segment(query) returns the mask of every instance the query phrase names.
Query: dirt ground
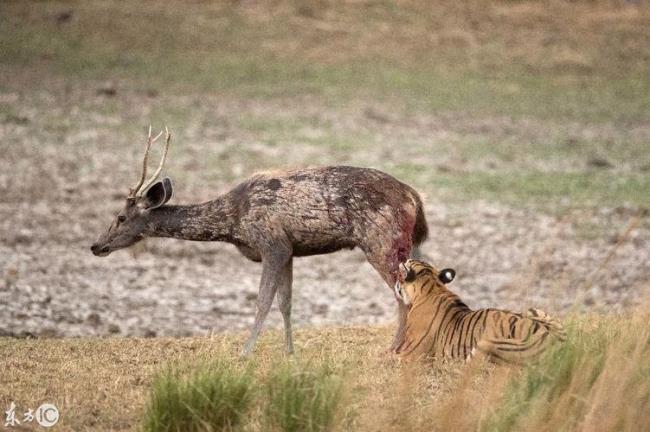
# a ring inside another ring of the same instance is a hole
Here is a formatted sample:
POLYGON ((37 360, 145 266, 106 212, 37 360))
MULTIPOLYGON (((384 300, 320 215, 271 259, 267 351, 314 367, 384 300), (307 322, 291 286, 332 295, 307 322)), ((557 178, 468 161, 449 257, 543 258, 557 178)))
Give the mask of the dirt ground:
MULTIPOLYGON (((37 336, 135 335, 142 336, 203 335, 224 330, 245 329, 252 323, 260 266, 246 260, 230 245, 155 239, 130 251, 119 251, 106 258, 93 257, 88 247, 113 218, 127 190, 136 179, 143 132, 138 120, 152 115, 140 95, 118 95, 117 102, 87 90, 69 92, 54 90, 33 95, 7 91, 0 97, 21 108, 13 115, 4 114, 0 122, 2 149, 0 219, 0 335, 37 336)), ((407 180, 423 193, 431 236, 422 249, 436 265, 457 268, 458 276, 452 287, 473 307, 497 306, 521 309, 534 304, 557 314, 572 308, 611 311, 637 304, 650 278, 649 220, 642 207, 583 205, 552 209, 488 199, 462 199, 456 190, 430 184, 415 175, 407 180)), ((259 168, 341 163, 379 167, 400 177, 395 167, 418 156, 415 150, 399 145, 408 136, 434 171, 454 162, 447 152, 437 157, 442 142, 473 119, 419 113, 415 123, 389 117, 380 119, 361 108, 332 109, 308 98, 290 103, 274 100, 240 101, 206 96, 198 108, 194 98, 157 98, 152 104, 194 109, 194 116, 172 130, 177 133, 167 167, 176 182, 174 203, 201 202, 229 189, 259 168), (277 119, 277 111, 285 119, 311 117, 312 126, 300 126, 301 133, 309 136, 372 130, 368 145, 340 149, 315 141, 294 150, 295 136, 271 145, 262 132, 254 133, 242 126, 242 118, 277 119), (430 136, 422 131, 423 125, 435 130, 430 136)), ((394 317, 394 297, 358 250, 300 259, 295 263, 293 317, 296 327, 331 325, 389 323, 394 317)), ((483 118, 479 120, 488 130, 542 133, 528 122, 505 121, 501 118, 483 118)), ((454 164, 468 171, 482 169, 485 158, 479 157, 454 164)), ((275 305, 267 322, 271 328, 282 324, 275 305)), ((517 164, 541 163, 532 159, 494 163, 517 164)), ((376 105, 373 112, 389 112, 385 106, 376 105)))
MULTIPOLYGON (((424 198, 431 236, 422 249, 436 265, 456 267, 458 277, 452 286, 471 306, 542 307, 557 315, 572 308, 603 311, 620 310, 640 302, 650 281, 650 186, 649 11, 646 4, 552 1, 546 2, 448 2, 230 2, 194 3, 174 8, 166 2, 151 2, 145 10, 136 2, 1 2, 0 40, 6 41, 0 61, 0 335, 35 336, 139 335, 144 336, 197 335, 247 327, 252 323, 260 266, 247 261, 230 245, 158 240, 99 259, 90 254, 89 246, 111 221, 137 177, 146 126, 169 126, 175 136, 165 172, 175 180, 173 204, 207 201, 259 170, 338 164, 366 166, 382 169, 415 187, 424 198)), ((358 250, 302 259, 295 263, 293 316, 296 327, 392 322, 395 300, 358 250)), ((280 314, 274 308, 267 325, 280 326, 280 314)))

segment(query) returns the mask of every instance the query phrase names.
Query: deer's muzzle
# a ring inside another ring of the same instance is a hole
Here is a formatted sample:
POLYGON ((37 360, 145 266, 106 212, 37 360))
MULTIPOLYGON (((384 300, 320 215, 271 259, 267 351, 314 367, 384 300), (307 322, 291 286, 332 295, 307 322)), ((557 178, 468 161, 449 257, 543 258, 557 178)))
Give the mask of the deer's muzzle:
POLYGON ((110 252, 110 247, 108 246, 103 246, 103 247, 99 244, 95 243, 90 248, 93 254, 97 256, 107 256, 110 252))

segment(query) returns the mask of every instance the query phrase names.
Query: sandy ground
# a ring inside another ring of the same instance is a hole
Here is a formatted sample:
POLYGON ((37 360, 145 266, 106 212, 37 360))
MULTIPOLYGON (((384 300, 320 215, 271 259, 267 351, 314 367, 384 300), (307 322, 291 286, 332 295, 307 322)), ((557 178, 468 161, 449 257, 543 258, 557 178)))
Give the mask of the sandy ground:
MULTIPOLYGON (((136 124, 151 116, 146 105, 125 97, 114 114, 102 108, 103 99, 85 94, 63 96, 57 92, 27 96, 9 93, 1 95, 4 101, 20 107, 16 114, 4 114, 0 126, 3 151, 0 182, 0 335, 33 336, 137 335, 141 336, 194 335, 248 327, 252 324, 260 266, 245 259, 231 245, 155 239, 133 251, 119 251, 106 258, 93 257, 88 248, 122 205, 123 193, 134 179, 141 146, 132 144, 137 135, 130 129, 121 134, 120 127, 136 124)), ((435 195, 435 185, 414 185, 423 191, 431 236, 422 249, 437 265, 457 268, 457 279, 452 286, 472 307, 501 306, 519 310, 532 304, 560 314, 574 307, 610 311, 637 304, 650 279, 650 240, 647 215, 614 247, 639 209, 590 207, 557 213, 480 200, 445 202, 435 195)), ((408 135, 417 143, 418 128, 433 128, 425 143, 433 149, 451 135, 443 127, 450 119, 421 115, 416 123, 395 125, 390 116, 379 121, 367 112, 353 116, 314 105, 292 106, 269 102, 246 104, 217 101, 196 108, 194 117, 185 120, 183 149, 173 149, 169 164, 178 184, 175 203, 200 202, 221 193, 254 171, 256 166, 283 166, 277 161, 286 160, 289 165, 336 163, 381 166, 380 158, 413 158, 413 150, 401 154, 395 144, 408 135), (257 117, 280 111, 284 117, 312 112, 322 120, 304 134, 320 134, 319 123, 340 131, 373 130, 372 146, 336 151, 313 143, 296 152, 284 153, 287 148, 267 146, 250 132, 237 129, 235 120, 243 113, 257 117), (220 164, 211 170, 208 163, 220 164)), ((296 326, 388 323, 394 319, 394 298, 358 250, 296 260, 294 267, 293 319, 296 326)), ((534 128, 528 123, 503 126, 502 118, 483 121, 484 128, 534 128)), ((282 319, 275 304, 266 323, 278 328, 282 319)), ((457 119, 451 128, 457 133, 468 120, 457 119)), ((193 106, 194 101, 179 98, 173 103, 193 106)))

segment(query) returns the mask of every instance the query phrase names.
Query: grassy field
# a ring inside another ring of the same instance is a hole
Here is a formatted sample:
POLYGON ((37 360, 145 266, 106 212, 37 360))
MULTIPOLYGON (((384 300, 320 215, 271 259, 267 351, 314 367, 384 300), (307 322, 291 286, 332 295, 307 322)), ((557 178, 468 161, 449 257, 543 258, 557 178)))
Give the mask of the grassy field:
MULTIPOLYGON (((466 430, 505 431, 528 430, 633 431, 650 419, 650 342, 645 311, 617 316, 583 316, 567 319, 568 342, 549 351, 540 361, 524 369, 440 361, 417 364, 401 364, 383 352, 390 334, 388 328, 349 328, 301 330, 297 333, 298 355, 289 359, 279 353, 282 343, 280 331, 267 333, 250 363, 239 359, 237 354, 244 337, 219 335, 208 338, 163 339, 116 339, 24 340, 0 339, 0 351, 11 354, 0 359, 3 375, 2 389, 8 389, 19 408, 47 401, 54 402, 61 412, 60 430, 179 430, 162 428, 172 417, 182 430, 227 430, 255 431, 276 430, 377 430, 466 430), (208 395, 213 409, 187 409, 179 400, 194 408, 206 405, 196 395, 208 395), (194 399, 180 394, 194 388, 194 399), (324 428, 308 426, 310 419, 324 428), (190 383, 177 387, 184 378, 190 383), (206 425, 222 425, 213 429, 206 425)), ((0 402, 8 406, 8 397, 2 396, 0 402)))
MULTIPOLYGON (((134 141, 148 122, 170 124, 181 142, 192 141, 197 133, 204 135, 211 122, 226 123, 237 137, 252 135, 277 151, 270 155, 250 154, 255 169, 277 166, 284 154, 299 143, 307 149, 326 145, 330 152, 316 161, 309 153, 291 163, 367 163, 398 173, 426 190, 446 191, 445 199, 489 198, 514 203, 534 201, 551 207, 573 205, 646 205, 649 180, 650 50, 650 12, 647 5, 627 6, 608 2, 568 3, 562 1, 492 2, 480 7, 471 1, 438 3, 434 8, 423 2, 331 2, 303 0, 273 4, 193 3, 182 8, 169 8, 163 3, 85 2, 81 4, 61 2, 2 2, 0 73, 4 76, 0 88, 13 95, 0 102, 0 113, 9 124, 28 121, 38 136, 57 138, 73 133, 87 110, 106 121, 92 124, 113 131, 118 123, 121 136, 134 141), (394 141, 408 162, 395 163, 392 153, 369 159, 376 142, 394 141), (29 114, 29 107, 41 111, 53 96, 61 106, 38 119, 29 114), (260 107, 256 110, 237 108, 242 104, 260 107)), ((228 169, 223 160, 208 160, 212 169, 228 169)), ((11 138, 1 145, 12 146, 11 138)))
MULTIPOLYGON (((0 331, 0 335, 131 334, 206 334, 206 328, 243 323, 245 312, 193 304, 187 298, 222 302, 222 295, 249 297, 258 276, 229 251, 185 244, 153 245, 140 261, 113 255, 109 261, 91 261, 87 246, 117 208, 140 160, 145 126, 169 125, 174 135, 167 171, 175 180, 175 192, 182 202, 208 200, 256 170, 312 165, 345 164, 378 167, 413 185, 424 196, 433 235, 426 252, 466 269, 467 293, 482 301, 540 298, 552 305, 576 294, 574 310, 563 317, 569 329, 569 342, 529 368, 470 367, 453 361, 404 366, 384 353, 393 329, 386 326, 299 327, 295 358, 281 356, 281 332, 266 332, 250 364, 236 357, 245 335, 232 332, 200 337, 25 339, 0 337, 0 412, 12 401, 22 410, 49 400, 63 413, 57 430, 133 430, 160 427, 159 410, 175 411, 177 419, 194 423, 197 415, 177 402, 189 399, 227 429, 250 431, 330 428, 334 430, 631 431, 650 421, 650 367, 646 309, 631 309, 647 295, 650 206, 650 9, 646 2, 596 1, 388 1, 281 0, 272 2, 184 2, 83 1, 0 1, 0 331), (199 381, 202 394, 228 395, 207 401, 193 394, 191 380, 199 381), (318 403, 277 399, 288 389, 318 403), (219 295, 195 290, 195 285, 218 286, 219 295), (592 306, 619 314, 580 314, 592 306), (132 309, 142 316, 125 320, 119 311, 132 309), (183 321, 169 311, 188 309, 183 321), (146 328, 140 317, 157 316, 146 328), (181 294, 164 297, 169 285, 181 294), (212 318, 207 325, 187 324, 212 318), (5 319, 20 326, 4 328, 5 319), (7 312, 16 300, 21 308, 7 312)), ((312 260, 296 281, 320 294, 324 274, 352 293, 377 282, 362 262, 347 255, 334 261, 312 260)), ((293 309, 311 318, 314 303, 293 309)), ((342 301, 325 297, 315 307, 342 301)))
POLYGON ((7 21, 1 32, 5 41, 3 63, 16 67, 34 69, 36 74, 78 79, 127 81, 131 85, 158 93, 217 91, 253 97, 293 96, 307 94, 330 97, 333 104, 353 97, 383 97, 431 109, 497 114, 622 121, 645 120, 650 106, 647 70, 649 62, 648 11, 645 6, 623 7, 605 1, 568 5, 563 1, 492 2, 481 8, 474 2, 443 2, 433 7, 424 2, 328 2, 303 0, 273 4, 194 3, 183 8, 171 8, 162 3, 86 2, 82 5, 55 1, 38 7, 20 2, 4 2, 3 11, 7 21))

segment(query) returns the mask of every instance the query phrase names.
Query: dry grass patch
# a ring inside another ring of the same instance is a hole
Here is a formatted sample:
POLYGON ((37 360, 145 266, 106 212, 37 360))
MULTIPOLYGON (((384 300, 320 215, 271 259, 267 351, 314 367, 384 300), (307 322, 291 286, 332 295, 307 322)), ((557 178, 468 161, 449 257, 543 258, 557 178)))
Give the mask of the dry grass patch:
MULTIPOLYGON (((356 430, 360 431, 413 430, 482 430, 486 431, 547 430, 609 431, 634 429, 650 420, 650 343, 646 311, 621 315, 579 315, 566 320, 569 340, 546 353, 539 361, 523 369, 449 361, 420 364, 401 364, 383 353, 391 331, 387 328, 336 328, 301 330, 297 335, 298 355, 288 359, 281 353, 281 332, 266 333, 255 354, 250 382, 246 364, 236 356, 244 335, 180 339, 0 340, 0 367, 4 370, 0 405, 8 406, 13 400, 19 408, 51 401, 62 411, 60 430, 135 430, 145 425, 146 398, 160 393, 161 381, 152 378, 174 364, 181 378, 164 381, 165 394, 177 394, 197 377, 231 377, 252 389, 252 403, 238 405, 236 422, 218 424, 244 431, 283 430, 356 430)), ((241 386, 222 387, 226 391, 212 402, 221 403, 241 394, 241 386)), ((195 430, 219 430, 214 427, 199 427, 195 430)))
MULTIPOLYGON (((13 400, 19 408, 33 407, 47 401, 55 404, 61 410, 60 430, 133 430, 142 423, 147 399, 155 377, 173 365, 179 368, 182 376, 189 376, 202 365, 221 359, 240 365, 238 353, 244 339, 243 335, 222 335, 206 338, 160 338, 152 339, 130 338, 86 339, 22 339, 0 338, 0 368, 4 371, 0 379, 0 406, 7 407, 13 400)), ((386 328, 341 328, 337 329, 304 330, 296 332, 297 358, 317 363, 322 357, 336 360, 337 370, 343 370, 347 367, 388 371, 381 364, 387 360, 381 354, 389 338, 390 330, 386 328)), ((281 332, 270 331, 262 337, 254 355, 255 375, 260 382, 264 382, 275 366, 283 361, 281 332)), ((364 392, 383 381, 380 376, 365 376, 354 380, 356 388, 364 392)), ((257 430, 264 430, 264 424, 250 426, 257 430)), ((253 408, 257 414, 263 414, 262 406, 253 408)))
POLYGON ((521 375, 508 381, 504 396, 482 423, 485 430, 501 431, 516 430, 554 431, 559 430, 594 431, 633 431, 650 420, 650 332, 647 325, 649 316, 647 312, 617 316, 591 316, 574 319, 568 323, 568 342, 544 356, 539 363, 525 369, 521 375))
POLYGON ((495 368, 486 375, 486 370, 474 364, 466 368, 458 385, 449 399, 435 408, 433 418, 439 427, 434 430, 489 431, 497 432, 526 430, 545 431, 573 431, 606 432, 638 430, 638 425, 645 424, 650 420, 650 346, 647 312, 621 315, 598 315, 576 316, 567 320, 568 339, 564 344, 557 344, 537 361, 524 368, 495 368), (481 389, 476 386, 477 379, 487 383, 481 389))

